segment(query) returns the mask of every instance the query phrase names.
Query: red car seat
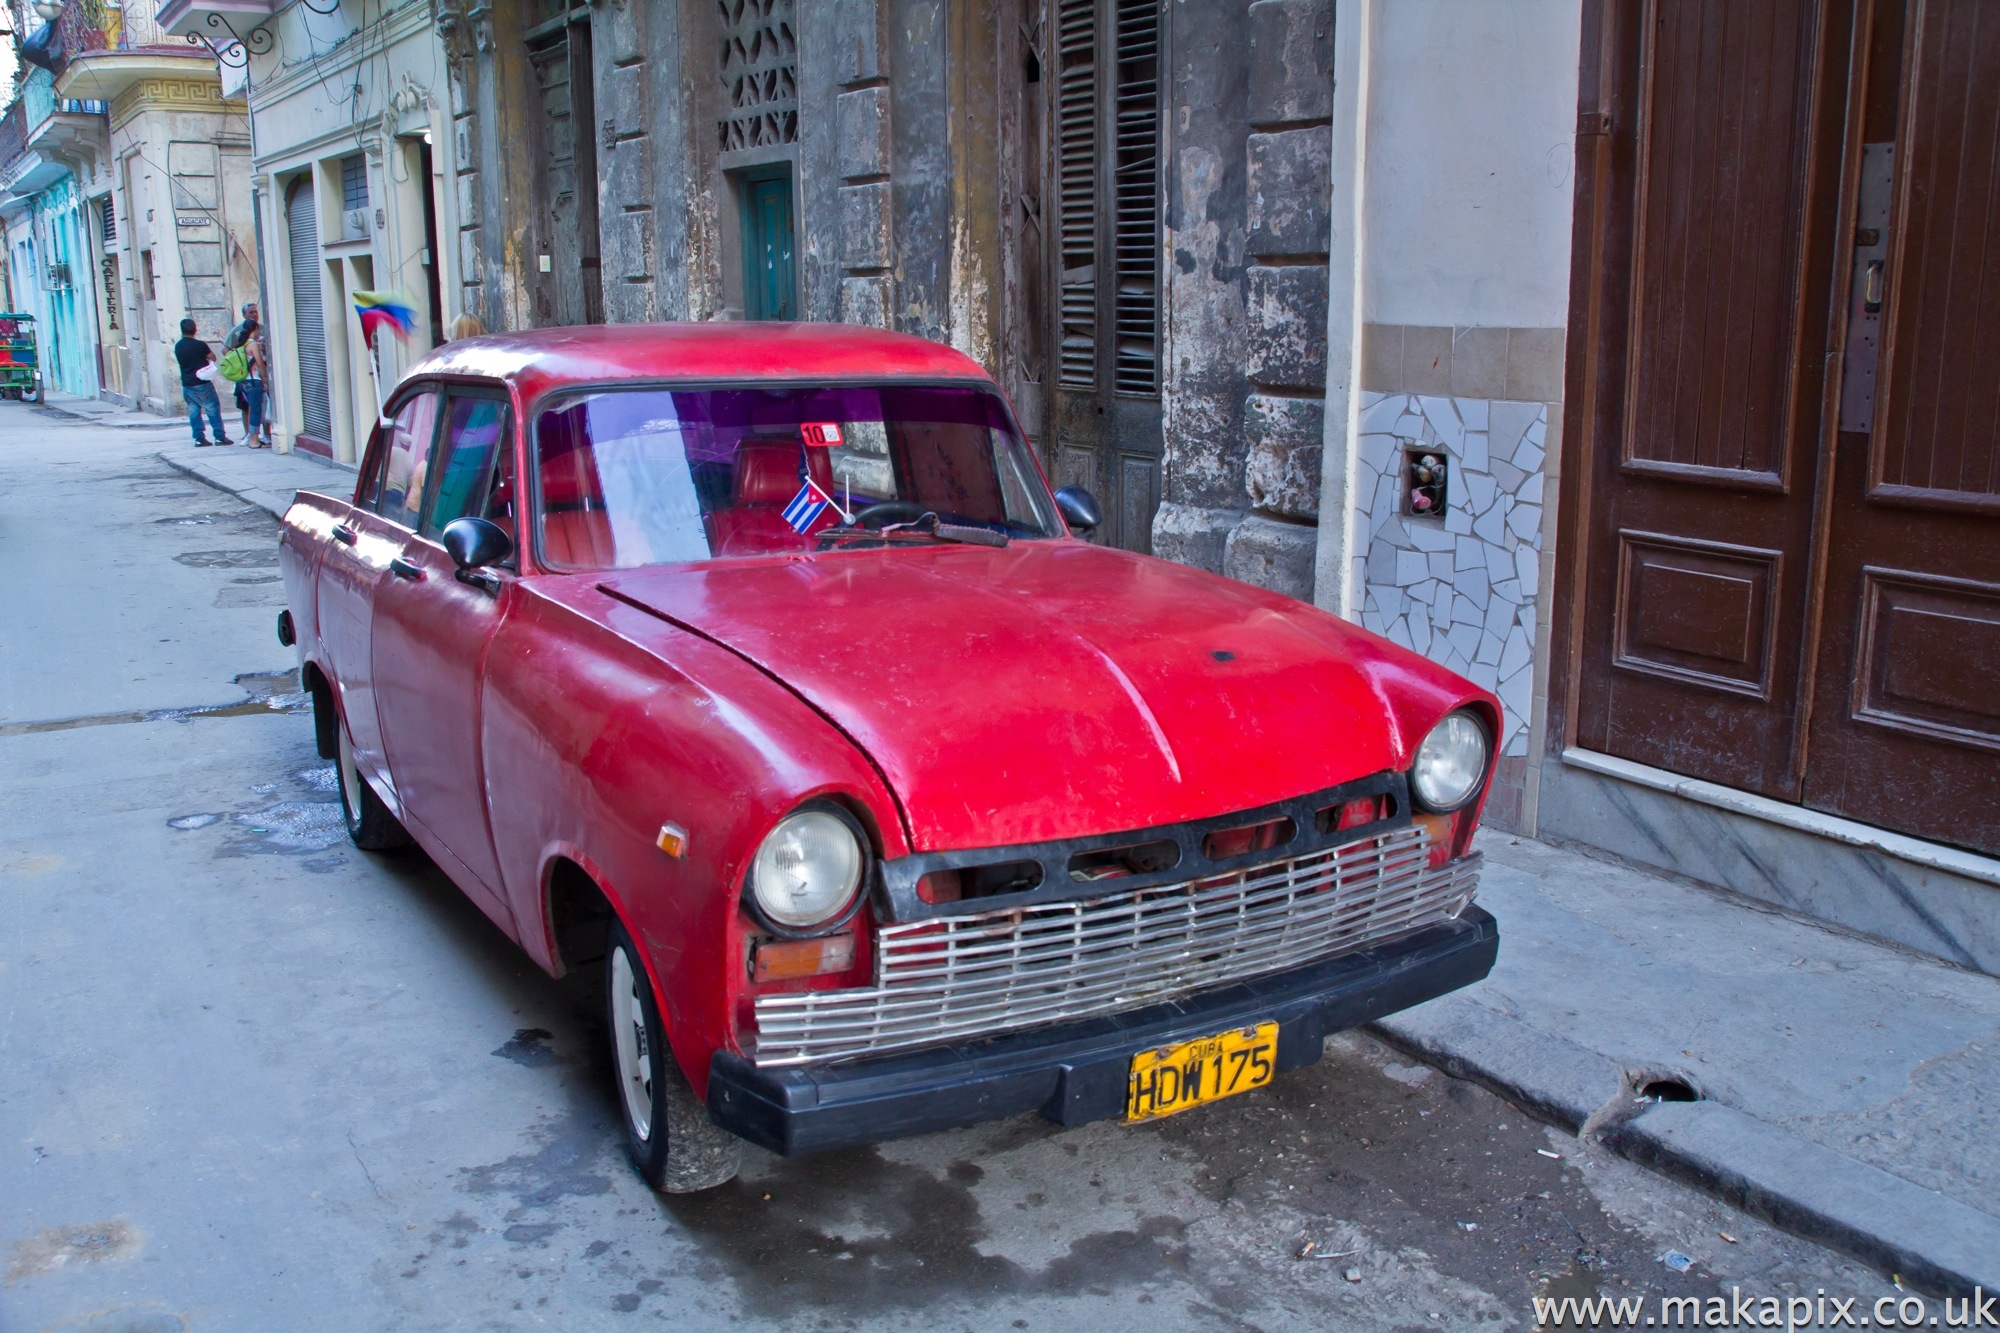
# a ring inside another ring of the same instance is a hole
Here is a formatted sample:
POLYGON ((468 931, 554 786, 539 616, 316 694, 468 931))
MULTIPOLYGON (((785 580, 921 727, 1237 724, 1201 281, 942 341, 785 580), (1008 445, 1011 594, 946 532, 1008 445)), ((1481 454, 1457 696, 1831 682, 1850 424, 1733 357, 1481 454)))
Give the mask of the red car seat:
POLYGON ((800 465, 802 450, 814 481, 829 494, 834 494, 830 454, 827 446, 804 446, 794 442, 745 441, 739 445, 733 462, 732 507, 707 515, 711 550, 716 556, 778 553, 810 550, 812 535, 838 521, 830 506, 801 534, 784 521, 782 512, 801 488, 800 465))

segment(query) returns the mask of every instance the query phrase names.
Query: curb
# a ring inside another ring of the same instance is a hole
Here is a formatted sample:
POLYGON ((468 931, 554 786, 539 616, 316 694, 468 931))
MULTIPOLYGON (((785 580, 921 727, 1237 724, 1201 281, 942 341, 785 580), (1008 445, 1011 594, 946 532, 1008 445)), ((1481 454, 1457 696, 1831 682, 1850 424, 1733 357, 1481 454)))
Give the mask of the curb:
POLYGON ((2000 1288, 2000 1219, 1715 1102, 1660 1103, 1603 1134, 1602 1141, 1622 1156, 1688 1183, 1780 1228, 1844 1252, 1926 1294, 1941 1295, 2000 1288))
POLYGON ((1932 1296, 2000 1289, 2000 1219, 1716 1102, 1640 1103, 1632 1098, 1630 1077, 1615 1061, 1456 995, 1372 1022, 1368 1029, 1389 1045, 1459 1078, 1480 1084, 1523 1110, 1576 1135, 1593 1139, 1632 1162, 1683 1182, 1792 1234, 1832 1248, 1932 1296))
POLYGON ((192 463, 174 458, 163 451, 155 456, 175 470, 213 488, 242 499, 277 518, 281 517, 290 500, 280 504, 265 498, 268 493, 267 488, 233 486, 205 472, 192 463))

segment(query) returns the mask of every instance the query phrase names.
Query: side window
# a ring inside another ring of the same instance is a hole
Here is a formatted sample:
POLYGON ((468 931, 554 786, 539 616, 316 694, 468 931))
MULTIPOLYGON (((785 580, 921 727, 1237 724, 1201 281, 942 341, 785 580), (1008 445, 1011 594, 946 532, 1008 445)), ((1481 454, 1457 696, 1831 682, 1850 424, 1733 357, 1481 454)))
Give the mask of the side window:
POLYGON ((507 441, 508 408, 504 401, 488 397, 463 397, 454 395, 449 398, 442 444, 442 470, 423 533, 434 537, 450 522, 468 515, 489 517, 496 501, 505 507, 509 488, 496 481, 496 462, 511 462, 507 441))
POLYGON ((435 430, 439 397, 436 392, 423 392, 406 401, 397 411, 390 426, 386 427, 385 464, 375 510, 383 517, 410 528, 417 528, 427 474, 427 466, 435 430))

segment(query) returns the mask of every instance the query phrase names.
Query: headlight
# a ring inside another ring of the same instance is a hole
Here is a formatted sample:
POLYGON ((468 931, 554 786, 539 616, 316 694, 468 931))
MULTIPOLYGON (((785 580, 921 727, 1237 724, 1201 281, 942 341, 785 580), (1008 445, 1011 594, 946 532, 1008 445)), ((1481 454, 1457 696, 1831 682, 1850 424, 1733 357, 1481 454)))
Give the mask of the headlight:
POLYGON ((1445 813, 1462 807, 1477 793, 1487 768, 1489 744, 1485 727, 1469 711, 1452 712, 1435 726, 1420 746, 1410 775, 1416 801, 1430 812, 1445 813))
POLYGON ((780 821, 759 847, 754 860, 751 879, 755 904, 768 923, 780 929, 802 930, 831 923, 843 916, 856 899, 866 856, 856 833, 847 821, 826 810, 808 809, 793 814, 780 821))

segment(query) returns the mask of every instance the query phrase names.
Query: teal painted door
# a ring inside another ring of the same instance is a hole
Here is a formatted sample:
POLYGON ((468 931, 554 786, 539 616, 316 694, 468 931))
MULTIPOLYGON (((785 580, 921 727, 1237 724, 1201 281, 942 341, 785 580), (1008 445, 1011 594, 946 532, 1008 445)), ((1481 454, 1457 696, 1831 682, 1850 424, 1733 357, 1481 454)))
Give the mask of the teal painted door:
POLYGON ((763 320, 789 320, 796 319, 793 276, 794 236, 791 182, 789 172, 744 182, 745 211, 746 317, 763 320))

